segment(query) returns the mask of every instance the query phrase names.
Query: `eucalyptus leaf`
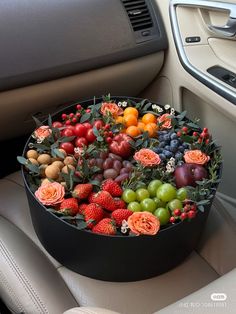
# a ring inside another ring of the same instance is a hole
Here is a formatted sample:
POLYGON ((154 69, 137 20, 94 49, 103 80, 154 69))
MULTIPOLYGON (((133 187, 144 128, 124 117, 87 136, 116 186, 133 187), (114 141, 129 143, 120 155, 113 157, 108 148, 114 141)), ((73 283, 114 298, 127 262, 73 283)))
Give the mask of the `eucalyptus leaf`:
POLYGON ((91 117, 91 113, 87 113, 83 114, 80 120, 80 124, 81 123, 88 121, 91 117))
POLYGON ((205 209, 204 206, 200 205, 199 207, 198 205, 198 209, 202 212, 204 213, 205 209))
POLYGON ((48 120, 48 125, 51 129, 52 127, 52 118, 50 114, 49 113, 48 120))
POLYGON ((77 227, 76 225, 77 229, 82 230, 87 228, 87 223, 85 221, 79 220, 77 222, 77 227))
POLYGON ((27 162, 25 165, 26 168, 32 172, 36 174, 40 174, 40 171, 39 166, 35 165, 31 163, 27 162))
POLYGON ((32 116, 33 119, 37 127, 43 126, 43 124, 39 119, 34 116, 32 116))
POLYGON ((186 117, 187 111, 184 111, 180 113, 180 114, 175 117, 179 118, 177 119, 181 121, 182 120, 186 117))
POLYGON ((17 156, 17 160, 20 164, 25 165, 28 163, 28 160, 25 158, 21 156, 17 156))
POLYGON ((61 143, 70 142, 74 140, 75 138, 75 136, 71 136, 69 137, 63 137, 58 139, 58 142, 61 143))

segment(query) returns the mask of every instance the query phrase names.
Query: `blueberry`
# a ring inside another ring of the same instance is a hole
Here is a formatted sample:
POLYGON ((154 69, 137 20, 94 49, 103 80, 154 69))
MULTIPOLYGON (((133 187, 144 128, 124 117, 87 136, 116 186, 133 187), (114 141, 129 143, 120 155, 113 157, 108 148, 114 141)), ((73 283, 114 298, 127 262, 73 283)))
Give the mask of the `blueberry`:
POLYGON ((170 151, 171 147, 168 145, 166 145, 165 148, 165 150, 170 151))
POLYGON ((166 156, 162 153, 163 154, 159 154, 159 157, 162 159, 160 160, 164 160, 162 161, 166 160, 166 156))
POLYGON ((182 146, 186 149, 190 148, 189 147, 189 144, 187 143, 183 143, 182 146))
POLYGON ((178 139, 178 137, 176 133, 174 133, 176 132, 172 133, 170 137, 172 139, 170 140, 178 139))
POLYGON ((169 151, 175 153, 178 151, 178 147, 176 147, 170 146, 170 147, 169 151))
POLYGON ((176 139, 172 140, 171 139, 170 146, 173 147, 178 147, 179 145, 179 141, 176 139))
POLYGON ((158 154, 162 153, 163 149, 164 148, 157 147, 153 149, 155 153, 156 152, 158 154))
POLYGON ((183 154, 179 152, 178 151, 175 155, 175 159, 180 160, 183 158, 183 154))
POLYGON ((165 134, 163 137, 164 141, 168 142, 170 139, 170 135, 169 134, 165 134))
POLYGON ((182 153, 184 153, 185 149, 183 146, 179 146, 178 150, 182 153))
POLYGON ((165 146, 165 142, 160 142, 158 146, 160 148, 164 148, 165 146))
POLYGON ((174 156, 175 155, 171 152, 167 150, 164 150, 163 153, 166 157, 166 158, 170 158, 174 156))
POLYGON ((158 139, 160 143, 161 142, 165 139, 163 139, 163 135, 158 135, 158 139))

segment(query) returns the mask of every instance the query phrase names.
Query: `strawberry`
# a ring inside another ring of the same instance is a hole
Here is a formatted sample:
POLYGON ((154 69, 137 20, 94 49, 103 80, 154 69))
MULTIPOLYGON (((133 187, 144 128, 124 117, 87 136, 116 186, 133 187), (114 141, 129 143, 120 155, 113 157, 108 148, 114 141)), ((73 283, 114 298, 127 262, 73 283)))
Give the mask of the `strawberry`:
POLYGON ((98 222, 98 224, 92 228, 92 232, 97 233, 109 235, 115 235, 116 233, 116 228, 112 219, 110 218, 105 218, 98 222))
POLYGON ((94 203, 94 196, 96 193, 95 192, 91 192, 89 196, 88 195, 88 199, 89 203, 94 203))
POLYGON ((80 199, 86 199, 92 191, 93 187, 92 184, 86 183, 88 184, 80 184, 76 185, 72 193, 72 196, 80 199))
POLYGON ((105 191, 101 191, 97 193, 93 196, 93 202, 101 206, 105 209, 109 211, 112 211, 116 209, 115 204, 115 202, 113 198, 109 192, 105 191))
POLYGON ((89 204, 84 203, 80 203, 82 204, 79 204, 79 208, 78 212, 79 214, 83 214, 84 212, 84 211, 88 205, 89 204))
POLYGON ((122 195, 123 191, 119 184, 113 180, 112 179, 108 179, 106 180, 102 183, 101 188, 103 191, 107 191, 108 192, 114 197, 118 197, 122 195))
POLYGON ((134 213, 131 210, 127 209, 116 209, 116 210, 112 212, 111 217, 112 218, 113 218, 116 223, 116 224, 119 228, 122 224, 123 219, 124 220, 127 220, 129 216, 130 216, 134 213))
POLYGON ((127 207, 126 204, 122 199, 118 198, 114 198, 115 206, 116 209, 124 208, 125 209, 127 207))
POLYGON ((102 207, 97 204, 93 203, 90 204, 86 206, 88 207, 85 208, 83 213, 84 215, 85 222, 89 223, 88 224, 87 228, 92 229, 94 225, 95 225, 103 218, 104 214, 102 207), (92 220, 92 222, 89 222, 89 220, 92 220))
POLYGON ((64 199, 60 205, 59 211, 66 215, 70 215, 72 216, 76 215, 79 211, 79 209, 78 202, 76 198, 67 198, 69 199, 64 199))

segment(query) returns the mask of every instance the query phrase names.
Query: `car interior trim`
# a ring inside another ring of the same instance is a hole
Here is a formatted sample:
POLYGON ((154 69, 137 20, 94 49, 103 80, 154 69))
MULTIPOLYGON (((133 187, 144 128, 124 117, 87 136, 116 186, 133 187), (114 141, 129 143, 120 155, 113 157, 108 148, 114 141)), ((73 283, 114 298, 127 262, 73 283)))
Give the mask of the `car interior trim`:
POLYGON ((172 0, 169 7, 170 13, 170 17, 173 35, 178 55, 181 63, 185 70, 205 85, 218 94, 232 103, 236 105, 236 93, 231 89, 222 84, 216 80, 215 80, 213 76, 205 74, 190 63, 186 55, 183 45, 176 12, 176 8, 179 6, 184 6, 200 8, 208 9, 221 10, 226 10, 230 12, 230 17, 236 16, 236 5, 227 3, 196 0, 172 0))

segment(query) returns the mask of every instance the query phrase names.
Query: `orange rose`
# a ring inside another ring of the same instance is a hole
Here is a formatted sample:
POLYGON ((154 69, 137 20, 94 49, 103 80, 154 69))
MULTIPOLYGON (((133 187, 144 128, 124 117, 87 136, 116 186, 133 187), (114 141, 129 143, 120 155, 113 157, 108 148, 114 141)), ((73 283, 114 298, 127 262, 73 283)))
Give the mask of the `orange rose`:
POLYGON ((160 164, 161 160, 158 154, 149 149, 142 149, 135 153, 135 154, 133 158, 137 161, 140 162, 142 166, 147 167, 151 167, 160 164))
POLYGON ((123 110, 117 105, 115 103, 111 103, 106 102, 102 103, 101 110, 102 115, 107 115, 108 113, 112 113, 111 114, 113 118, 117 118, 118 116, 123 114, 123 110))
POLYGON ((49 127, 50 126, 42 126, 40 127, 34 131, 34 135, 36 139, 40 139, 42 140, 51 135, 52 131, 49 127))
POLYGON ((44 205, 55 205, 59 204, 63 201, 65 194, 65 190, 63 186, 60 183, 56 182, 49 182, 51 183, 46 183, 41 185, 35 193, 36 198, 44 205))
POLYGON ((128 219, 127 223, 132 232, 138 235, 142 234, 147 235, 156 235, 160 228, 160 222, 158 218, 151 213, 149 212, 134 212, 128 219))
POLYGON ((190 151, 186 151, 184 155, 184 159, 186 163, 193 163, 197 164, 202 165, 206 164, 210 159, 211 158, 200 150, 188 150, 190 151))
POLYGON ((158 123, 160 124, 160 128, 163 129, 170 129, 172 126, 172 122, 170 117, 169 119, 170 114, 167 113, 162 115, 158 118, 158 123))

